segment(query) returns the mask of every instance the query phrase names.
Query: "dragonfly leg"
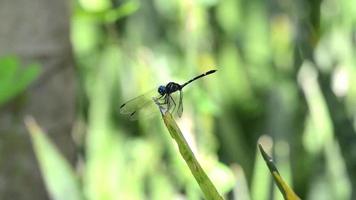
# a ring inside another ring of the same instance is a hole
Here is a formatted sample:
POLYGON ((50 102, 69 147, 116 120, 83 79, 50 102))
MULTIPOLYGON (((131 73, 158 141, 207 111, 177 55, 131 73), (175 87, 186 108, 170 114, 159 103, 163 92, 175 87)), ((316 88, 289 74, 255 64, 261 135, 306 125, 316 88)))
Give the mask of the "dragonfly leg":
POLYGON ((166 104, 166 99, 164 102, 160 102, 157 100, 161 100, 165 95, 161 95, 160 97, 154 98, 156 104, 160 106, 166 104))

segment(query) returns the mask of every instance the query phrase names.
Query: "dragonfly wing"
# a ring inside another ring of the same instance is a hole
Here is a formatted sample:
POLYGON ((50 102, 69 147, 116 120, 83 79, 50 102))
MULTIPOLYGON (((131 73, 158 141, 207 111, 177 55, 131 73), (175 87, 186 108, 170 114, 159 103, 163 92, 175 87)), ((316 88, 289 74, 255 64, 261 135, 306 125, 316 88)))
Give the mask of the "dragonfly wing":
POLYGON ((135 121, 136 120, 140 117, 144 119, 147 119, 154 116, 159 113, 160 113, 159 108, 154 102, 155 101, 151 100, 141 108, 139 110, 132 112, 134 113, 129 114, 129 118, 131 121, 135 121))
POLYGON ((153 97, 158 95, 155 89, 144 94, 130 100, 120 106, 120 113, 126 115, 128 115, 129 119, 133 121, 138 119, 140 115, 144 118, 152 117, 155 113, 159 113, 157 106, 154 101, 153 99, 162 99, 158 97, 153 97))
POLYGON ((181 91, 179 91, 166 96, 166 108, 171 114, 176 115, 179 117, 181 117, 183 111, 182 110, 182 95, 181 91))
POLYGON ((183 100, 182 102, 183 98, 183 94, 182 91, 179 91, 179 97, 178 104, 177 113, 178 117, 181 117, 183 112, 183 100))
POLYGON ((152 99, 153 96, 155 95, 153 91, 151 91, 144 94, 130 100, 126 102, 120 106, 120 113, 123 114, 135 114, 133 113, 152 103, 154 103, 152 99))

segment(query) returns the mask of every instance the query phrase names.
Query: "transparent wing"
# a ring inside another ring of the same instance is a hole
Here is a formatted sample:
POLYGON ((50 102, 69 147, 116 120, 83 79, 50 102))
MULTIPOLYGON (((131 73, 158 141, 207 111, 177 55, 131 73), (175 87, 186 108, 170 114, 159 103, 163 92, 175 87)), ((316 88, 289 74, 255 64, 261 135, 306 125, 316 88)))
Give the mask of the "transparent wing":
POLYGON ((120 106, 120 113, 123 114, 129 114, 135 111, 136 111, 144 106, 150 101, 152 101, 152 98, 154 95, 153 91, 150 91, 142 95, 136 97, 124 103, 120 106))
POLYGON ((156 105, 155 104, 153 100, 153 97, 158 94, 157 93, 155 90, 153 90, 130 100, 126 102, 120 106, 120 113, 125 115, 129 115, 129 117, 132 121, 133 120, 137 119, 139 112, 143 112, 145 110, 152 110, 152 107, 156 105))
POLYGON ((139 118, 140 117, 146 119, 152 117, 157 114, 160 113, 159 110, 158 106, 155 104, 153 100, 149 101, 147 101, 147 103, 142 106, 142 107, 137 110, 132 112, 133 113, 128 114, 129 119, 132 121, 138 120, 139 118))
POLYGON ((179 91, 179 97, 178 104, 177 113, 178 117, 181 117, 183 112, 183 92, 181 91, 179 91))
POLYGON ((166 101, 167 103, 166 107, 168 111, 172 114, 176 116, 181 117, 183 111, 182 102, 182 95, 181 91, 170 94, 165 98, 167 98, 166 101))

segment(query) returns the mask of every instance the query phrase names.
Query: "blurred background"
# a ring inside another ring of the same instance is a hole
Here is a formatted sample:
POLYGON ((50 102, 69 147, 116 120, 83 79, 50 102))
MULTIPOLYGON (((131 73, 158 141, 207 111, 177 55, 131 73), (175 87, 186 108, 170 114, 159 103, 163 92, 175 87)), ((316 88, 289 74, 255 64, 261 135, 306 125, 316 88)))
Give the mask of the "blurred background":
POLYGON ((218 69, 217 73, 207 76, 184 89, 184 112, 177 122, 197 158, 220 193, 227 199, 251 200, 283 199, 257 149, 260 142, 273 158, 282 176, 302 199, 335 200, 356 199, 356 133, 355 129, 356 95, 356 2, 348 0, 302 0, 298 1, 258 0, 75 0, 71 1, 19 0, 18 1, 0 1, 0 199, 133 199, 203 199, 203 195, 185 163, 159 115, 132 121, 119 113, 119 106, 124 102, 170 81, 182 83, 211 69, 218 69), (38 141, 28 134, 24 124, 24 117, 31 115, 50 139, 38 141), (68 190, 59 197, 53 191, 73 179, 78 188, 74 191, 68 190))

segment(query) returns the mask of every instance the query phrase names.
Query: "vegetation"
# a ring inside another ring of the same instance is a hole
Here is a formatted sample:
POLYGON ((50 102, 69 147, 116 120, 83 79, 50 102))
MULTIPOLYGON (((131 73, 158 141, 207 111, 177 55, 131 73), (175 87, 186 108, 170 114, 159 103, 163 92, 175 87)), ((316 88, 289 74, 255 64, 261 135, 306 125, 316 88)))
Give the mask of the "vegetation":
MULTIPOLYGON (((356 134, 354 124, 356 93, 356 65, 355 52, 356 2, 348 0, 278 1, 209 0, 137 1, 81 0, 74 3, 71 32, 78 84, 78 113, 73 134, 79 148, 85 150, 77 154, 81 159, 77 166, 70 166, 43 132, 32 118, 27 118, 26 122, 48 191, 53 199, 138 199, 190 199, 213 198, 255 200, 278 199, 356 199, 356 134), (160 118, 158 108, 156 117, 148 118, 140 117, 138 121, 130 121, 119 113, 119 106, 127 100, 171 81, 181 82, 210 69, 218 69, 217 73, 188 86, 184 92, 184 112, 182 118, 174 120, 171 116, 160 118), (184 135, 177 146, 172 139, 172 131, 184 135), (191 149, 182 151, 181 144, 188 144, 191 149), (266 152, 275 159, 272 163, 266 152)), ((37 64, 20 73, 22 78, 18 88, 4 87, 0 91, 0 104, 7 102, 23 91, 40 74, 37 64)), ((16 58, 1 58, 0 65, 7 68, 0 68, 0 85, 9 87, 18 62, 16 58)))

